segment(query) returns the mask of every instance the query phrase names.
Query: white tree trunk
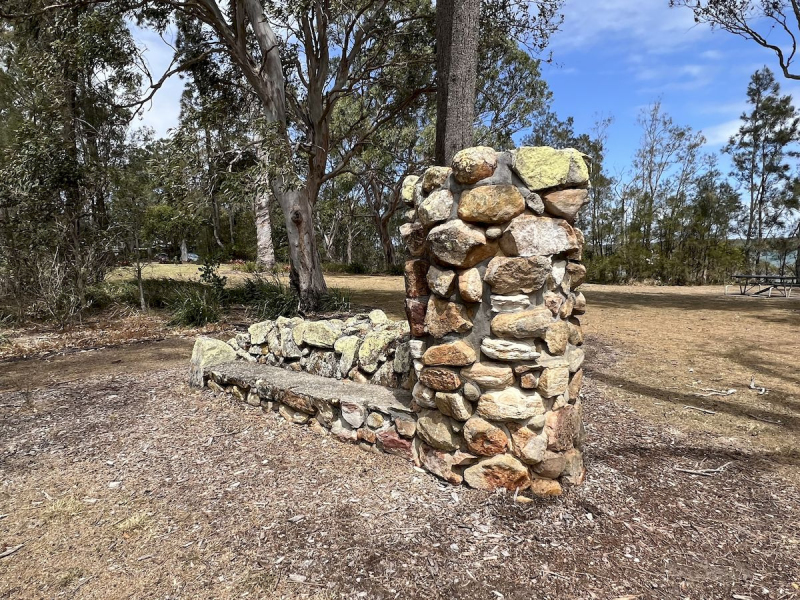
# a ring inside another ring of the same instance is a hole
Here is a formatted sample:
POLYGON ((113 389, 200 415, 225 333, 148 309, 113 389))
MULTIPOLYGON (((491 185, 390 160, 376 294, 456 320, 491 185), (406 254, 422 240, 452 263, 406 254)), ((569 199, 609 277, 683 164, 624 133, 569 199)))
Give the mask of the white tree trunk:
POLYGON ((257 250, 257 259, 260 266, 267 269, 271 269, 275 264, 275 257, 271 226, 270 203, 270 194, 268 189, 263 188, 259 190, 256 205, 257 250))
POLYGON ((180 248, 180 257, 181 263, 188 263, 188 249, 187 244, 185 239, 182 238, 180 248))

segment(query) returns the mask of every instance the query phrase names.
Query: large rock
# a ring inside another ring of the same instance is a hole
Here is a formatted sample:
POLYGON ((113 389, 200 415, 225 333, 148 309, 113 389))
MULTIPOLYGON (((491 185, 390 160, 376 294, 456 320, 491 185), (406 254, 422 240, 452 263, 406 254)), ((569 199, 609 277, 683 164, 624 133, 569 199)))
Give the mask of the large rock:
POLYGON ((569 405, 558 410, 547 413, 544 431, 547 438, 547 450, 559 452, 567 451, 573 447, 574 440, 577 434, 576 427, 576 421, 573 417, 573 406, 569 405))
POLYGON ((397 346, 393 362, 393 368, 396 373, 400 374, 404 374, 409 372, 411 365, 411 359, 412 361, 411 353, 410 342, 406 341, 397 346))
POLYGON ((420 179, 419 176, 411 175, 406 177, 403 181, 401 189, 401 198, 406 206, 414 207, 414 191, 416 186, 420 179))
POLYGON ((497 166, 497 155, 493 148, 483 146, 479 146, 461 150, 454 156, 452 164, 453 173, 457 182, 466 185, 471 185, 492 176, 497 166))
POLYGON ((449 221, 432 229, 427 237, 427 243, 432 253, 438 261, 446 265, 463 268, 469 268, 496 254, 497 247, 494 242, 487 243, 486 237, 483 230, 457 219, 449 221))
POLYGON ((308 356, 305 370, 310 374, 325 377, 336 377, 337 374, 342 375, 337 371, 338 361, 334 352, 314 351, 308 356))
POLYGON ((412 399, 421 407, 431 409, 436 408, 435 397, 436 392, 421 382, 417 381, 412 390, 412 399))
POLYGON ((417 432, 424 442, 436 449, 448 452, 456 450, 460 447, 460 438, 457 434, 453 432, 452 424, 452 420, 438 411, 433 410, 431 411, 423 411, 417 421, 417 432))
POLYGON ((506 361, 533 360, 540 357, 540 353, 536 350, 535 346, 520 342, 514 342, 507 340, 484 338, 481 345, 481 352, 490 358, 497 360, 506 361))
POLYGON ((578 485, 582 484, 585 478, 586 472, 583 461, 583 457, 580 451, 576 449, 571 449, 565 453, 565 466, 562 475, 563 480, 573 485, 578 485))
POLYGON ((541 397, 537 394, 525 394, 516 388, 508 388, 504 390, 484 393, 478 402, 477 413, 486 419, 501 422, 528 419, 536 415, 545 414, 545 408, 541 397))
POLYGON ((334 351, 340 355, 338 366, 338 375, 343 378, 347 376, 355 363, 357 353, 362 340, 357 336, 353 335, 351 336, 344 336, 335 341, 334 347, 334 351))
POLYGON ((435 402, 437 407, 442 413, 459 421, 465 421, 471 417, 473 412, 473 408, 469 402, 459 393, 455 393, 437 392, 435 396, 435 402))
POLYGON ((585 314, 586 310, 586 300, 584 294, 580 292, 574 295, 574 299, 573 314, 580 315, 585 314))
POLYGON ((424 367, 419 376, 419 382, 432 389, 438 391, 443 391, 447 392, 457 390, 461 384, 461 380, 458 374, 454 371, 445 368, 437 367, 424 367))
POLYGON ((583 378, 583 370, 579 369, 571 378, 568 386, 569 396, 571 400, 578 400, 582 386, 583 378))
POLYGON ((584 187, 588 185, 589 179, 589 173, 586 161, 581 153, 574 149, 557 150, 549 147, 522 147, 512 151, 512 168, 530 190, 535 191, 562 186, 584 187))
POLYGON ((311 321, 304 324, 302 339, 305 344, 321 348, 333 348, 337 340, 342 334, 343 324, 341 321, 329 320, 311 321))
POLYGON ((417 211, 419 222, 429 227, 447 220, 450 218, 453 206, 454 200, 452 193, 449 190, 443 189, 432 192, 427 198, 425 198, 421 203, 417 211))
POLYGON ((528 464, 538 464, 543 460, 548 446, 548 437, 546 433, 542 432, 541 434, 532 436, 516 453, 522 461, 528 464))
POLYGON ((524 490, 529 487, 531 482, 527 468, 518 460, 507 454, 503 454, 482 460, 464 471, 464 478, 467 484, 474 488, 491 491, 500 488, 504 488, 510 491, 524 490))
POLYGON ((419 257, 424 253, 427 236, 427 229, 421 224, 416 222, 414 223, 405 223, 399 227, 399 232, 407 249, 412 257, 419 257))
POLYGON ((280 401, 297 411, 303 412, 312 415, 316 412, 316 407, 314 401, 309 395, 291 389, 287 389, 280 397, 280 401))
POLYGON ((495 257, 489 263, 486 270, 485 280, 491 287, 494 294, 506 295, 523 293, 527 294, 540 289, 546 281, 551 269, 551 262, 549 257, 543 256, 534 256, 530 257, 495 257))
POLYGON ((548 352, 553 355, 563 355, 566 351, 569 338, 569 326, 567 322, 563 321, 555 321, 549 326, 545 334, 544 339, 547 345, 548 352))
POLYGON ((463 221, 490 224, 499 224, 504 223, 523 213, 525 209, 525 201, 522 195, 514 185, 486 185, 464 191, 461 196, 458 208, 458 215, 463 221))
POLYGON ((405 288, 407 297, 412 298, 424 297, 429 295, 429 290, 427 282, 427 276, 429 265, 427 261, 419 259, 415 259, 406 261, 404 271, 405 288))
POLYGON ((270 320, 257 323, 250 326, 248 330, 250 337, 250 344, 257 345, 263 345, 267 343, 267 338, 270 332, 274 329, 275 325, 274 321, 270 320))
POLYGON ((463 366, 470 365, 476 361, 477 357, 475 350, 466 342, 462 340, 443 344, 435 346, 429 347, 422 357, 423 363, 427 366, 463 366))
POLYGON ((465 333, 471 330, 473 326, 468 314, 465 306, 442 299, 435 296, 431 296, 429 301, 425 318, 425 328, 430 335, 436 338, 441 338, 450 333, 465 333))
POLYGON ((582 328, 579 320, 574 317, 568 318, 569 334, 569 343, 575 346, 581 346, 584 342, 584 338, 582 328))
POLYGON ((491 423, 479 417, 471 417, 464 425, 463 433, 469 452, 483 456, 492 456, 503 453, 507 450, 509 443, 508 437, 502 429, 491 423))
POLYGON ((358 350, 358 359, 360 368, 366 372, 371 374, 377 371, 380 362, 386 359, 386 354, 390 345, 397 340, 397 334, 390 331, 372 331, 365 337, 358 350))
POLYGON ((464 302, 475 303, 482 301, 483 289, 483 282, 479 271, 475 268, 470 268, 460 274, 458 280, 459 291, 461 298, 464 302))
POLYGON ((587 271, 585 266, 581 264, 572 262, 567 264, 566 269, 566 275, 569 279, 569 289, 573 290, 581 285, 585 282, 587 271))
POLYGON ((412 460, 412 441, 401 436, 394 427, 390 427, 377 432, 377 445, 379 449, 386 453, 397 455, 412 460))
POLYGON ((452 171, 449 167, 433 166, 427 169, 423 175, 422 180, 422 189, 423 193, 427 194, 435 189, 443 186, 446 182, 452 171))
POLYGON ((585 358, 585 352, 580 348, 570 346, 566 354, 569 361, 569 373, 575 373, 580 370, 585 358))
POLYGON ((454 467, 456 467, 474 462, 477 459, 473 456, 460 451, 449 453, 443 452, 420 442, 417 445, 417 454, 420 466, 421 466, 433 474, 455 485, 462 484, 463 478, 454 467))
POLYGON ((588 201, 588 190, 584 189, 567 189, 548 192, 542 195, 542 198, 546 211, 552 215, 566 219, 568 222, 573 223, 579 211, 588 201))
POLYGON ((425 322, 428 304, 429 300, 426 296, 421 298, 407 298, 405 301, 405 310, 411 333, 414 337, 421 337, 425 335, 425 322))
POLYGON ((397 374, 394 369, 394 365, 392 360, 387 360, 376 371, 369 382, 375 385, 380 385, 386 387, 398 387, 398 379, 397 374))
POLYGON ((541 461, 532 467, 534 472, 543 477, 550 479, 555 479, 559 477, 564 470, 566 465, 566 458, 564 454, 547 450, 541 461))
POLYGON ((348 401, 348 402, 341 402, 341 413, 342 417, 352 428, 357 429, 361 427, 364 423, 367 415, 367 411, 363 404, 348 401))
POLYGON ((435 266, 431 266, 427 274, 427 284, 430 290, 439 296, 449 298, 453 293, 455 289, 455 279, 456 275, 453 270, 445 269, 441 269, 435 266))
POLYGON ((462 377, 472 381, 482 388, 489 389, 503 389, 514 383, 514 376, 510 366, 483 361, 485 362, 476 363, 466 368, 461 370, 462 377))
POLYGON ((524 214, 515 218, 506 229, 500 241, 501 248, 509 256, 521 256, 525 257, 541 255, 553 255, 575 250, 578 246, 577 238, 571 226, 565 220, 524 214))
POLYGON ((542 338, 553 321, 552 313, 543 305, 536 308, 516 313, 500 313, 492 319, 491 328, 493 334, 502 338, 525 339, 542 338))
POLYGON ((193 387, 203 387, 204 383, 204 371, 206 368, 233 361, 237 358, 237 352, 229 345, 225 342, 211 338, 201 336, 196 339, 191 359, 190 378, 190 385, 193 387))
POLYGON ((276 321, 276 326, 280 333, 280 340, 282 356, 285 358, 301 358, 302 352, 300 348, 296 343, 294 339, 294 328, 305 321, 299 317, 291 318, 279 317, 276 321))
POLYGON ((530 305, 530 299, 528 295, 522 294, 507 296, 499 295, 492 295, 491 300, 492 312, 517 312, 527 309, 530 305))
POLYGON ((540 376, 537 391, 544 397, 549 398, 557 396, 567 391, 569 382, 569 371, 568 367, 558 367, 556 368, 545 368, 540 376))

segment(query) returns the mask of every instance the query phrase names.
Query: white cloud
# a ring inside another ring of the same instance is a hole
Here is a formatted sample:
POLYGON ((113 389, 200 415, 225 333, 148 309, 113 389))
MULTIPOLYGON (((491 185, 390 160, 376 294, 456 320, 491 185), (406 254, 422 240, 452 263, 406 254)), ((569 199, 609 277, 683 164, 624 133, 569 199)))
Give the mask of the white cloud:
POLYGON ((706 145, 714 147, 722 146, 728 142, 730 138, 737 132, 741 124, 740 118, 737 118, 703 129, 703 133, 706 138, 706 145))

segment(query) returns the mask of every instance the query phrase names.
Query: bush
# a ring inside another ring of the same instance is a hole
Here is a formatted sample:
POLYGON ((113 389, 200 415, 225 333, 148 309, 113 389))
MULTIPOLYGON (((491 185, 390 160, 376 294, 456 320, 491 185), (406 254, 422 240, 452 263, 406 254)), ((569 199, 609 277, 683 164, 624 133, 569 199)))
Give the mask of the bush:
POLYGON ((172 317, 169 324, 179 326, 202 326, 219 321, 220 315, 220 304, 218 295, 212 290, 206 289, 202 290, 194 289, 181 291, 170 306, 172 317))
MULTIPOLYGON (((269 280, 257 276, 246 279, 243 285, 226 289, 225 298, 226 303, 241 304, 253 308, 259 320, 273 320, 280 316, 291 318, 298 315, 299 307, 299 299, 296 293, 287 285, 276 278, 269 280)), ((349 290, 331 288, 321 299, 319 312, 341 312, 350 310, 351 302, 351 294, 349 290)))
POLYGON ((387 275, 398 276, 402 276, 404 273, 404 265, 400 264, 391 264, 386 271, 387 275))
POLYGON ((321 299, 320 308, 320 312, 348 312, 351 307, 351 294, 350 290, 335 288, 329 288, 327 293, 321 299))
POLYGON ((263 271, 262 267, 255 261, 235 261, 232 264, 234 270, 250 274, 254 274, 259 273, 263 271))

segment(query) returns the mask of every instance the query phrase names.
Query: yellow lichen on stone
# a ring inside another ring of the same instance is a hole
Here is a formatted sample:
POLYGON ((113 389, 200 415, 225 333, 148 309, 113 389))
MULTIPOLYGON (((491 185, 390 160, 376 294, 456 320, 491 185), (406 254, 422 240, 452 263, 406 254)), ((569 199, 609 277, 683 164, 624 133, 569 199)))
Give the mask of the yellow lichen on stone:
POLYGON ((567 185, 580 187, 588 184, 589 176, 588 166, 582 154, 574 149, 557 150, 549 147, 522 147, 512 152, 513 160, 512 168, 529 189, 534 191, 567 185))

